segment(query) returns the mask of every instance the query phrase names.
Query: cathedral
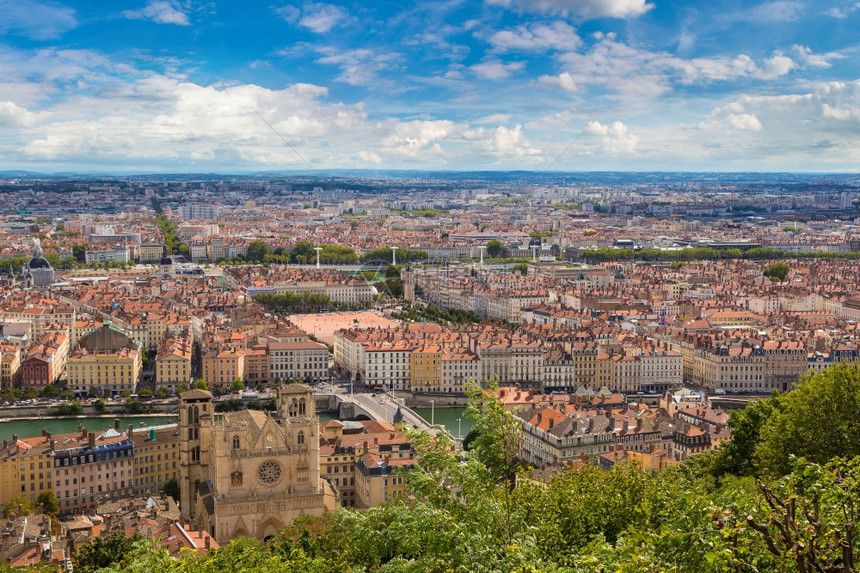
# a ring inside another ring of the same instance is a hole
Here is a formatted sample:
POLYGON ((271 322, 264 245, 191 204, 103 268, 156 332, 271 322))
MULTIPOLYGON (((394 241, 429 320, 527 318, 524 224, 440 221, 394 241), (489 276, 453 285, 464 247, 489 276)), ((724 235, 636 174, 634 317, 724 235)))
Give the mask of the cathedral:
POLYGON ((336 507, 336 496, 330 485, 320 477, 318 422, 312 387, 300 384, 291 384, 279 388, 276 413, 251 410, 215 414, 212 393, 193 389, 180 395, 180 508, 183 514, 209 533, 221 544, 242 536, 265 540, 303 514, 319 515, 336 507))
POLYGON ((44 258, 39 238, 33 239, 34 247, 33 255, 25 264, 21 271, 21 276, 24 281, 26 286, 30 287, 35 286, 48 286, 55 282, 55 271, 48 261, 44 258))

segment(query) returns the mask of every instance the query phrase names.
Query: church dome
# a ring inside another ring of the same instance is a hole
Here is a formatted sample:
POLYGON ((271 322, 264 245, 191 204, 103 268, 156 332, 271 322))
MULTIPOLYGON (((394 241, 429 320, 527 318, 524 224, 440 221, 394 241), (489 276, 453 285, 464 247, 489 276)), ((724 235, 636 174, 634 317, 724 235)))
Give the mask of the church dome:
POLYGON ((48 269, 52 268, 49 262, 43 257, 39 256, 40 257, 34 257, 29 260, 25 266, 29 269, 48 269))

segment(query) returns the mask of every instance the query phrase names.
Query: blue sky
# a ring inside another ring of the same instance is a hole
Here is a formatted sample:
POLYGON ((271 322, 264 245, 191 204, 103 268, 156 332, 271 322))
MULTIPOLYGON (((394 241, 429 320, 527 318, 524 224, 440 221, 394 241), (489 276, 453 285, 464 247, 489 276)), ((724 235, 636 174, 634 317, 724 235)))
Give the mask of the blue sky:
POLYGON ((269 170, 359 168, 587 170, 860 171, 860 0, 799 1, 523 0, 326 2, 153 0, 109 1, 0 0, 0 169, 78 171, 238 172, 269 170))

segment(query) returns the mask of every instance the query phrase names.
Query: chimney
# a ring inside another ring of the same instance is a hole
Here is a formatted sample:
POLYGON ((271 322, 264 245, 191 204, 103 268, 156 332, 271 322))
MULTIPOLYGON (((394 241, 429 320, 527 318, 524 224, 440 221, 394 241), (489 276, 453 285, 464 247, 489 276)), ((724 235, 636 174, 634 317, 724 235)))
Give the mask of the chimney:
POLYGON ((94 447, 95 446, 96 436, 94 432, 90 432, 87 437, 88 437, 88 442, 90 447, 94 447))
POLYGON ((554 426, 554 418, 550 418, 549 421, 549 429, 552 429, 554 426))
POLYGON ((45 437, 46 437, 47 432, 46 428, 43 427, 42 430, 42 436, 45 437))
POLYGON ((649 447, 649 454, 653 454, 655 450, 655 448, 654 444, 650 444, 649 447))
POLYGON ((542 412, 538 412, 537 418, 538 424, 538 425, 542 423, 542 412))
POLYGON ((211 538, 208 533, 204 532, 203 533, 203 534, 205 542, 205 549, 210 549, 211 543, 211 538))
POLYGON ((128 426, 128 430, 127 437, 131 438, 132 436, 134 427, 133 424, 129 424, 128 426))
POLYGON ((119 432, 120 428, 120 420, 119 418, 115 418, 114 421, 114 427, 115 431, 119 432))
POLYGON ((82 424, 79 423, 78 426, 78 432, 82 434, 80 435, 85 435, 83 432, 84 428, 82 424))

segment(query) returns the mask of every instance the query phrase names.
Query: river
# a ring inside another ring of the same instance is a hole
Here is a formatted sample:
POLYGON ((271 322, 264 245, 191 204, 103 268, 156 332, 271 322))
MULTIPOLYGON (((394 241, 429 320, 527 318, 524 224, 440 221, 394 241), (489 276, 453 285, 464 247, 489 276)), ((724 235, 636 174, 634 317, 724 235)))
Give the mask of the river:
MULTIPOLYGON (((34 420, 27 420, 21 419, 8 421, 0 423, 0 439, 11 440, 14 434, 21 438, 40 436, 43 428, 54 434, 70 433, 78 431, 78 425, 82 424, 90 430, 101 431, 113 426, 114 417, 96 418, 91 417, 87 418, 45 418, 34 420)), ((141 422, 151 426, 177 422, 177 416, 120 417, 120 431, 126 431, 130 423, 137 427, 141 427, 141 422)))
POLYGON ((454 437, 458 437, 458 430, 460 433, 460 437, 465 437, 471 429, 474 424, 474 419, 465 416, 465 408, 438 407, 434 409, 422 407, 413 408, 413 411, 427 421, 435 424, 444 426, 449 433, 454 437), (461 421, 458 424, 458 417, 461 421))

